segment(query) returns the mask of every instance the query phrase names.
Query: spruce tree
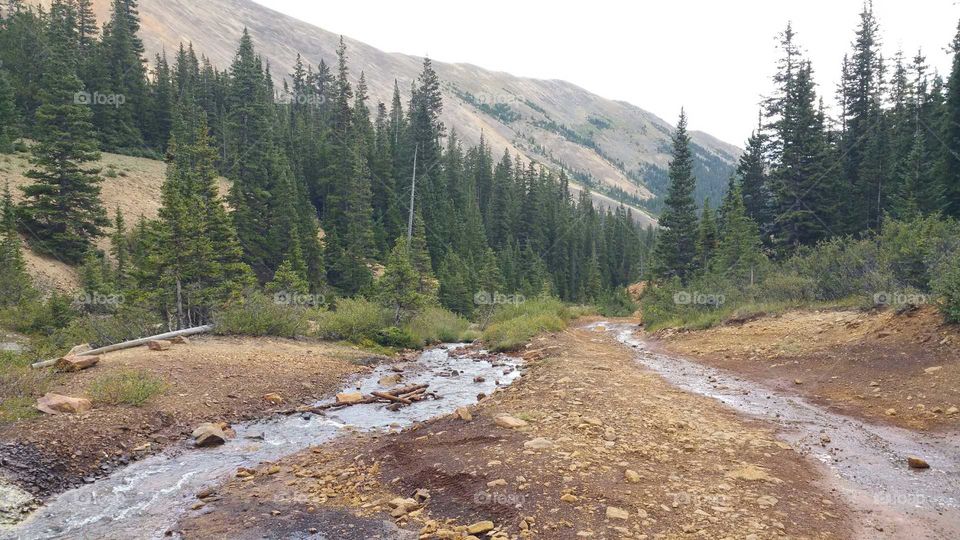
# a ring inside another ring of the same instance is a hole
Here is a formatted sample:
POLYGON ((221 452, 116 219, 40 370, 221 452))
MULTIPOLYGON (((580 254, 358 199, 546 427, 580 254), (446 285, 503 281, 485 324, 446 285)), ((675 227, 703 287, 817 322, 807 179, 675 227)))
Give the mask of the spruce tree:
POLYGON ((663 212, 659 220, 661 231, 658 237, 656 248, 656 275, 662 279, 669 279, 675 276, 686 279, 692 275, 696 265, 697 216, 693 194, 696 184, 696 180, 693 175, 693 168, 689 137, 687 133, 687 118, 685 112, 681 111, 679 122, 673 137, 673 156, 669 168, 670 185, 663 212))
POLYGON ((417 291, 418 274, 411 259, 411 251, 405 237, 401 236, 396 242, 387 260, 384 273, 376 282, 376 293, 378 300, 392 312, 394 325, 397 325, 415 313, 427 303, 428 299, 417 291))
POLYGON ((718 240, 718 228, 714 213, 710 206, 710 201, 708 197, 704 202, 700 220, 697 241, 697 264, 700 270, 704 272, 710 272, 710 263, 716 251, 718 240))
POLYGON ((50 15, 50 31, 51 55, 49 66, 45 72, 40 96, 41 106, 36 110, 34 136, 37 141, 31 149, 31 169, 24 174, 35 182, 21 188, 25 197, 21 209, 23 227, 36 250, 73 264, 81 261, 95 238, 102 234, 102 228, 109 224, 100 199, 100 179, 98 167, 87 164, 98 161, 100 156, 93 134, 90 108, 76 102, 75 96, 84 89, 76 73, 76 65, 69 49, 74 39, 72 23, 62 9, 54 9, 50 15))
POLYGON ((14 149, 13 143, 17 136, 18 131, 17 128, 19 123, 16 108, 14 90, 10 82, 10 79, 5 70, 0 69, 0 154, 5 154, 12 153, 14 149))
POLYGON ((126 290, 131 284, 130 279, 131 270, 130 265, 130 257, 125 220, 119 207, 115 210, 114 231, 111 237, 111 253, 114 259, 116 266, 114 274, 113 281, 115 288, 120 291, 126 290))
POLYGON ((945 213, 956 218, 960 218, 960 24, 958 24, 958 31, 951 45, 953 56, 952 68, 947 83, 947 92, 943 115, 943 127, 942 174, 941 181, 945 204, 944 209, 945 213))
POLYGON ((3 195, 0 201, 0 307, 6 307, 19 304, 31 295, 32 289, 30 277, 28 276, 21 249, 21 244, 16 223, 16 212, 8 185, 5 184, 3 195))
POLYGON ((761 250, 760 239, 756 223, 747 215, 740 186, 736 185, 733 189, 729 211, 726 217, 726 225, 718 243, 712 265, 716 271, 739 287, 743 287, 753 284, 757 281, 757 275, 765 259, 761 250))

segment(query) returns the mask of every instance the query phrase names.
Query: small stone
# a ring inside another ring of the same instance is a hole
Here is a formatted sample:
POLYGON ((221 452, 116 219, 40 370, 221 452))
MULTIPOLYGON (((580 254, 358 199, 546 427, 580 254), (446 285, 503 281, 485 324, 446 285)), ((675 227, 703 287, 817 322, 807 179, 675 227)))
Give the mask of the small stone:
POLYGON ((196 446, 201 447, 208 447, 222 444, 226 441, 227 435, 219 424, 209 423, 202 423, 194 429, 192 433, 196 446))
POLYGON ((641 475, 637 472, 631 469, 627 469, 624 474, 626 480, 631 483, 639 483, 641 479, 641 475))
POLYGON ((956 406, 952 406, 947 409, 946 408, 945 414, 949 415, 953 415, 958 413, 959 412, 960 412, 956 406))
POLYGON ((493 522, 488 520, 477 522, 468 526, 467 533, 473 535, 482 534, 487 532, 493 530, 495 526, 493 522))
POLYGON ((795 385, 802 385, 803 383, 804 382, 800 379, 795 379, 794 382, 795 385))
POLYGON ((497 479, 487 483, 488 488, 489 487, 498 487, 507 485, 507 483, 505 479, 497 479))
POLYGON ((336 396, 336 403, 341 404, 351 404, 358 403, 363 400, 363 396, 361 392, 356 391, 354 392, 348 392, 338 393, 336 396))
POLYGON ((494 422, 498 426, 506 428, 513 429, 524 427, 529 424, 525 421, 506 414, 502 414, 495 417, 494 422))
POLYGON ((275 393, 268 393, 263 396, 264 400, 272 404, 277 405, 281 404, 285 401, 279 394, 275 393))
POLYGON ((925 368, 924 371, 927 374, 933 374, 942 369, 942 366, 930 366, 932 367, 925 368))
POLYGON ((578 497, 572 494, 568 493, 563 495, 560 498, 561 501, 569 503, 575 503, 578 501, 578 497))
POLYGON ((896 409, 890 408, 885 411, 885 415, 890 416, 895 416, 898 414, 897 413, 896 409))
POLYGON ((542 437, 538 437, 524 443, 524 447, 529 449, 536 450, 543 450, 551 448, 554 446, 554 443, 548 439, 542 437))
POLYGON ((910 468, 917 469, 927 469, 931 466, 923 459, 915 456, 909 456, 907 459, 908 465, 910 468))
POLYGON ((465 421, 471 421, 473 417, 471 411, 466 407, 460 407, 456 409, 456 416, 465 421))
POLYGON ((148 349, 154 351, 164 351, 170 349, 171 345, 171 341, 161 340, 152 340, 147 342, 148 349))
POLYGON ((606 517, 610 519, 627 520, 629 519, 629 512, 623 509, 617 507, 611 506, 606 506, 606 517))

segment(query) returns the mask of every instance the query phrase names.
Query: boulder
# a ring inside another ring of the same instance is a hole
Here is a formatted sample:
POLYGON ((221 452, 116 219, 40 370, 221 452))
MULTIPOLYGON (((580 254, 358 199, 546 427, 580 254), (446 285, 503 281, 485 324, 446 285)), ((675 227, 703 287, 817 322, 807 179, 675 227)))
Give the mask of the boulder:
POLYGON ((81 414, 88 411, 92 408, 92 404, 89 399, 66 396, 54 393, 47 393, 37 400, 36 408, 41 411, 48 414, 81 414))
POLYGON ((494 421, 496 425, 506 428, 513 429, 524 427, 529 424, 525 421, 506 414, 502 414, 495 417, 494 421))
POLYGON ((907 458, 908 466, 914 469, 927 469, 931 466, 923 459, 915 456, 911 456, 907 458))
POLYGON ((164 351, 170 349, 171 345, 171 341, 161 340, 152 340, 147 342, 148 350, 157 351, 164 351))
POLYGON ((336 396, 336 403, 341 404, 351 404, 358 403, 363 400, 363 396, 361 392, 357 391, 352 392, 348 392, 338 393, 336 396))
POLYGON ((468 526, 467 531, 468 534, 475 535, 482 534, 493 530, 495 526, 493 522, 488 520, 477 522, 468 526))
POLYGON ((455 412, 456 416, 465 421, 472 421, 472 414, 468 407, 458 407, 455 412))
POLYGON ((203 423, 196 427, 192 433, 196 446, 201 447, 208 447, 222 444, 227 440, 227 435, 219 424, 211 423, 203 423))
POLYGON ((57 371, 66 372, 74 372, 89 368, 98 363, 100 357, 95 355, 87 356, 67 355, 57 360, 54 367, 57 371))

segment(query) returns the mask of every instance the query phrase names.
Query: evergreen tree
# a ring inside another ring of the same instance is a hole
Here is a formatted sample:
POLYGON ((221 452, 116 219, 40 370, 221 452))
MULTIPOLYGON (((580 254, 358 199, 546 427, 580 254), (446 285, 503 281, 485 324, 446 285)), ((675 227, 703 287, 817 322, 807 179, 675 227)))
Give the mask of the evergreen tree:
POLYGON ((0 154, 5 154, 12 153, 14 149, 13 143, 17 136, 18 116, 16 109, 14 91, 9 78, 5 70, 0 69, 0 154))
POLYGON ((659 221, 661 228, 656 247, 656 275, 664 280, 676 276, 686 280, 695 269, 697 230, 696 206, 693 197, 696 181, 693 175, 692 157, 689 137, 687 133, 687 118, 685 112, 681 111, 679 122, 673 137, 673 157, 669 167, 670 185, 663 212, 659 221))
POLYGON ((710 201, 708 197, 704 202, 701 216, 697 240, 697 264, 702 271, 706 272, 710 272, 710 263, 716 251, 718 240, 718 230, 713 211, 710 206, 710 201))
POLYGON ((93 133, 90 108, 75 102, 75 95, 83 90, 70 49, 74 39, 71 16, 61 4, 55 4, 50 15, 50 42, 52 47, 49 68, 45 71, 43 89, 40 96, 41 106, 36 110, 34 136, 37 140, 31 150, 31 169, 24 174, 35 182, 22 188, 25 196, 21 209, 22 223, 30 241, 37 251, 57 257, 68 263, 80 263, 95 238, 101 235, 101 228, 109 224, 100 199, 100 183, 99 168, 85 165, 100 159, 93 133))
POLYGON ((27 273, 21 249, 20 238, 17 230, 15 210, 9 185, 5 185, 2 200, 0 200, 0 307, 6 307, 19 304, 31 294, 32 290, 31 281, 27 273))
POLYGON ((94 105, 95 121, 100 133, 105 149, 131 151, 140 149, 144 143, 142 129, 146 124, 149 101, 143 43, 139 35, 140 26, 137 0, 113 0, 110 21, 104 25, 98 59, 98 73, 88 86, 89 90, 105 95, 122 96, 123 103, 119 105, 94 105))
POLYGON ((114 231, 111 237, 111 250, 116 266, 113 279, 114 287, 118 290, 122 291, 126 289, 131 285, 130 278, 130 261, 129 246, 125 222, 123 215, 119 207, 115 211, 114 231))
POLYGON ((376 282, 377 297, 381 303, 389 308, 393 314, 393 321, 396 326, 415 313, 427 303, 427 299, 417 291, 418 274, 411 259, 411 251, 405 237, 401 236, 397 240, 388 258, 384 273, 376 282))
POLYGON ((714 259, 712 264, 716 271, 740 287, 751 285, 757 281, 757 274, 765 259, 761 251, 760 239, 756 223, 746 214, 746 210, 739 185, 736 185, 732 194, 730 210, 726 217, 726 224, 725 229, 719 240, 714 259))
POLYGON ((960 24, 958 24, 958 31, 951 45, 953 56, 952 68, 947 83, 947 93, 944 109, 942 141, 944 145, 942 155, 942 188, 945 204, 944 209, 946 214, 960 219, 960 24))
POLYGON ((771 228, 773 219, 770 213, 771 196, 768 181, 765 157, 765 148, 766 139, 759 130, 752 133, 748 140, 744 151, 739 160, 736 172, 742 192, 747 215, 765 229, 771 228))

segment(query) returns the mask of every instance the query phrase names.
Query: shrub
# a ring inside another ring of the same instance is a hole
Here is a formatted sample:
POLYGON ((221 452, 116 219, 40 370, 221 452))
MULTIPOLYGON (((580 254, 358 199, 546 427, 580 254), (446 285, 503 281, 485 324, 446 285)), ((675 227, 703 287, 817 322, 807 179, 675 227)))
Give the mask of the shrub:
POLYGON ((395 326, 391 326, 377 331, 375 340, 378 344, 386 347, 405 348, 416 348, 422 346, 423 342, 418 340, 408 331, 395 326))
POLYGON ((406 328, 420 346, 444 342, 449 343, 465 341, 465 335, 469 327, 469 322, 461 316, 442 308, 436 307, 429 307, 418 314, 406 324, 406 328))
POLYGON ((933 292, 939 297, 939 307, 946 320, 952 323, 960 323, 960 253, 955 253, 952 257, 946 260, 938 266, 937 274, 932 283, 933 292))
POLYGON ((214 313, 215 329, 216 334, 225 334, 255 336, 275 336, 292 338, 307 332, 310 311, 298 306, 291 306, 274 302, 260 292, 248 294, 243 300, 214 313))
POLYGON ((94 348, 139 338, 155 334, 163 330, 163 322, 153 311, 137 307, 123 307, 111 315, 86 315, 73 320, 61 333, 63 338, 58 341, 68 344, 88 343, 94 348))
POLYGON ((817 283, 814 278, 807 276, 802 276, 795 273, 774 273, 767 276, 758 286, 756 292, 756 297, 765 301, 784 302, 811 302, 816 299, 817 291, 817 283))
POLYGON ((390 315, 382 306, 362 298, 342 299, 337 301, 335 311, 322 312, 317 321, 316 334, 320 337, 328 339, 346 340, 358 343, 364 340, 375 340, 379 330, 390 325, 390 315))
POLYGON ((139 370, 125 370, 101 375, 91 382, 88 393, 95 402, 112 405, 121 405, 142 406, 152 397, 162 392, 166 386, 162 379, 156 377, 145 371, 139 370))
POLYGON ((883 231, 879 238, 880 259, 901 287, 910 287, 923 291, 930 289, 931 270, 938 267, 945 256, 949 256, 960 248, 960 225, 954 221, 941 219, 937 216, 929 216, 908 221, 886 220, 883 225, 883 231))
POLYGON ((598 310, 601 315, 609 317, 626 317, 632 315, 637 309, 637 305, 625 290, 618 289, 611 292, 605 293, 598 302, 598 310))
POLYGON ((816 299, 825 301, 843 299, 851 296, 893 289, 893 277, 881 264, 877 243, 870 240, 854 240, 850 238, 836 238, 820 243, 816 247, 803 250, 786 261, 782 268, 787 272, 811 278, 816 281, 816 299))
POLYGON ((0 422, 9 422, 34 416, 38 413, 33 407, 36 397, 45 393, 53 376, 51 370, 34 369, 30 367, 31 359, 26 355, 5 351, 0 351, 0 422))
POLYGON ((580 313, 576 310, 571 309, 558 299, 550 297, 540 297, 521 303, 500 306, 491 318, 491 324, 483 331, 482 338, 489 348, 496 351, 516 350, 536 335, 543 332, 552 332, 564 329, 569 321, 580 313))

